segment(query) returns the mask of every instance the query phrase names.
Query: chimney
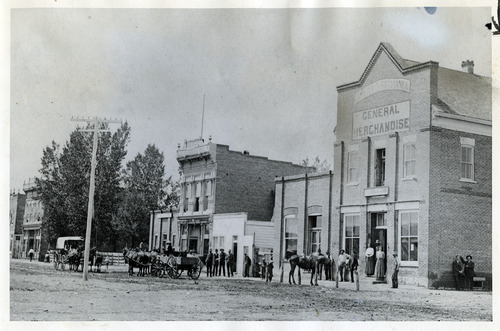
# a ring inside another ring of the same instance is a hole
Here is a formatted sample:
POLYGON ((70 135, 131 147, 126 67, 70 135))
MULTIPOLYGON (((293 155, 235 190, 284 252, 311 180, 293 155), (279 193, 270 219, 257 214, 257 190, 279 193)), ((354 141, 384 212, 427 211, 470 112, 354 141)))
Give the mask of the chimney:
POLYGON ((467 70, 468 73, 473 74, 474 72, 474 61, 467 60, 462 62, 462 68, 467 70))

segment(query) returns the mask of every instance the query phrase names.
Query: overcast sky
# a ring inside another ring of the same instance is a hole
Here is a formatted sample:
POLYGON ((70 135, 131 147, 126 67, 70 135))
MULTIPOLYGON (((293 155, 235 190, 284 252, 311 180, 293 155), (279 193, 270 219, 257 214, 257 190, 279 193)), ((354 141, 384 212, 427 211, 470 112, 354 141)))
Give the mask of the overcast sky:
POLYGON ((491 33, 484 26, 491 18, 491 8, 438 8, 432 15, 422 8, 399 8, 358 9, 333 8, 325 9, 13 9, 11 13, 10 168, 10 189, 22 189, 23 181, 38 175, 43 150, 53 140, 63 145, 77 126, 71 116, 96 116, 118 118, 128 122, 133 130, 126 160, 131 159, 151 142, 164 152, 166 172, 177 177, 176 149, 179 142, 200 137, 204 94, 205 98, 204 138, 213 137, 213 142, 229 145, 232 150, 248 150, 251 154, 298 163, 307 156, 311 159, 317 156, 333 164, 333 130, 336 125, 337 86, 358 80, 381 41, 389 42, 403 58, 422 62, 432 60, 445 67, 460 70, 462 60, 474 60, 476 74, 491 76, 491 33))

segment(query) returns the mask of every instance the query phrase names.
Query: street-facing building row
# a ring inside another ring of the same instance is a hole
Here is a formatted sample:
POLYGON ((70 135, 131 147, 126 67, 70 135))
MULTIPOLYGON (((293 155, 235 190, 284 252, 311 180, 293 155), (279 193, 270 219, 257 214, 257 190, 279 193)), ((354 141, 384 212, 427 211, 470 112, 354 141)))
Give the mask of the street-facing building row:
MULTIPOLYGON (((334 146, 334 173, 314 173, 310 170, 273 161, 277 168, 269 168, 267 159, 231 151, 225 146, 197 140, 185 143, 177 152, 182 174, 182 196, 180 210, 174 214, 172 244, 179 250, 193 250, 203 255, 210 248, 237 251, 239 264, 244 253, 249 253, 257 262, 270 252, 280 264, 289 251, 307 255, 314 252, 330 253, 335 260, 340 250, 358 256, 363 276, 371 276, 370 268, 366 268, 366 253, 379 246, 384 253, 384 268, 392 265, 394 252, 401 261, 400 282, 428 287, 452 286, 451 263, 456 255, 472 255, 477 274, 486 278, 486 286, 491 286, 492 258, 491 79, 473 74, 473 61, 463 61, 463 71, 440 67, 435 61, 417 62, 404 59, 387 43, 381 43, 359 80, 337 87, 338 97, 336 139, 334 146)), ((158 214, 152 220, 152 232, 157 233, 157 218, 158 214)))

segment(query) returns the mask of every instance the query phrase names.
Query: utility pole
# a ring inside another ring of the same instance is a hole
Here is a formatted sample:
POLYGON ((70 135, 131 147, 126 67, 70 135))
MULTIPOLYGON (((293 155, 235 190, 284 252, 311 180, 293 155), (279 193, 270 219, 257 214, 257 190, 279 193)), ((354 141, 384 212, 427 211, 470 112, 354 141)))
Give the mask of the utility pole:
POLYGON ((96 157, 98 142, 98 132, 109 132, 109 130, 100 130, 99 127, 101 123, 121 123, 122 120, 103 119, 97 117, 89 118, 77 118, 79 117, 70 119, 73 121, 78 121, 82 122, 93 123, 93 130, 79 130, 85 132, 93 132, 93 147, 91 163, 90 185, 89 192, 88 212, 87 217, 86 235, 85 240, 84 260, 83 273, 83 280, 87 281, 88 277, 88 269, 90 249, 91 229, 94 205, 95 179, 96 157))

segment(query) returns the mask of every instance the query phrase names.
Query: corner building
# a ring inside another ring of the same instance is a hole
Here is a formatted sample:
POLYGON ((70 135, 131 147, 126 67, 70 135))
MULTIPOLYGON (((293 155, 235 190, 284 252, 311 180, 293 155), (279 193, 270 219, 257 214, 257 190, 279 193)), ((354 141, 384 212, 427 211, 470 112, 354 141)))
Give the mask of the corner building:
MULTIPOLYGON (((477 276, 486 277, 486 286, 491 286, 492 260, 492 200, 491 79, 473 74, 473 61, 463 61, 462 66, 467 72, 443 68, 433 61, 421 63, 404 59, 387 43, 381 43, 358 81, 337 87, 338 95, 336 142, 334 146, 334 156, 332 247, 335 254, 339 248, 358 255, 364 276, 366 248, 379 242, 386 255, 386 267, 392 265, 392 253, 397 251, 401 261, 400 282, 428 287, 452 287, 451 263, 456 255, 472 255, 477 276)), ((385 277, 390 278, 390 269, 385 277)))

